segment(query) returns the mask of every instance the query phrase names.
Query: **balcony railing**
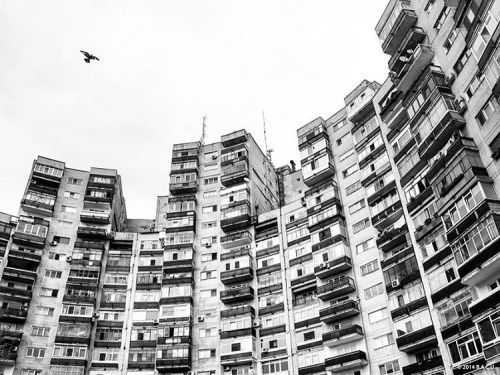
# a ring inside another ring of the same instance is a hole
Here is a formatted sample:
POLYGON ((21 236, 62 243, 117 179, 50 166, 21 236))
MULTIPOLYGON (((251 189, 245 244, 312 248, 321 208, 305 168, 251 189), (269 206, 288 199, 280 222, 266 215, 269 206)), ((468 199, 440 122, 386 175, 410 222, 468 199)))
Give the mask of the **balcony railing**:
POLYGON ((325 359, 325 365, 327 370, 336 371, 343 370, 341 371, 360 368, 364 366, 368 363, 366 353, 363 351, 358 350, 350 353, 340 355, 330 358, 325 359))
POLYGON ((356 289, 353 279, 349 277, 345 277, 337 281, 331 282, 327 284, 318 287, 318 296, 323 300, 328 300, 333 298, 339 296, 352 292, 356 289))
POLYGON ((324 279, 345 271, 352 268, 352 264, 350 256, 344 256, 334 260, 326 262, 321 263, 317 266, 314 269, 316 276, 320 278, 320 279, 324 279))
POLYGON ((246 231, 239 231, 237 232, 231 233, 227 235, 220 238, 221 247, 225 249, 229 248, 242 246, 248 244, 252 242, 252 236, 250 232, 246 231))
POLYGON ((108 212, 100 212, 88 210, 83 210, 80 214, 80 219, 82 222, 86 222, 104 224, 108 224, 110 219, 110 213, 108 212))
POLYGON ((242 130, 235 131, 229 134, 223 135, 221 138, 221 142, 224 148, 225 147, 229 147, 238 144, 243 143, 247 141, 248 136, 246 131, 242 129, 242 130))
POLYGON ((359 305, 357 301, 348 300, 320 310, 320 320, 325 323, 329 324, 349 318, 355 316, 359 314, 359 305))
POLYGON ((411 375, 424 372, 430 370, 443 366, 443 361, 441 356, 438 356, 425 360, 413 363, 402 368, 403 372, 403 375, 411 375))
POLYGON ((435 344, 437 341, 434 326, 429 326, 400 336, 395 340, 399 350, 408 353, 412 353, 430 346, 435 344))
POLYGON ((363 335, 363 329, 358 325, 351 325, 353 326, 343 328, 328 332, 322 334, 322 338, 324 345, 330 347, 339 345, 343 344, 360 339, 363 335))
POLYGON ((174 195, 183 194, 196 193, 198 190, 198 183, 195 181, 189 181, 191 182, 171 183, 170 183, 169 187, 170 193, 174 195))
POLYGON ((37 248, 42 248, 45 246, 46 236, 42 236, 15 231, 12 237, 14 242, 25 245, 37 248))
POLYGON ((223 171, 223 173, 221 177, 221 184, 225 187, 229 187, 235 185, 240 184, 248 180, 249 178, 249 172, 247 167, 244 168, 240 170, 230 171, 223 171))
POLYGON ((396 82, 396 86, 401 92, 406 93, 411 87, 423 70, 432 60, 434 56, 434 52, 430 46, 422 44, 419 44, 408 58, 408 60, 397 76, 392 79, 396 82))
POLYGON ((228 271, 224 271, 220 273, 220 277, 221 281, 224 285, 228 285, 232 284, 245 282, 253 280, 254 276, 254 271, 252 267, 241 267, 243 268, 228 271))
POLYGON ((108 233, 106 229, 102 228, 86 227, 81 226, 77 228, 77 232, 78 236, 85 237, 90 237, 94 238, 107 239, 108 235, 108 233))
POLYGON ((224 290, 220 292, 220 298, 223 303, 231 303, 243 301, 250 300, 254 298, 254 289, 248 285, 243 287, 235 288, 224 290))

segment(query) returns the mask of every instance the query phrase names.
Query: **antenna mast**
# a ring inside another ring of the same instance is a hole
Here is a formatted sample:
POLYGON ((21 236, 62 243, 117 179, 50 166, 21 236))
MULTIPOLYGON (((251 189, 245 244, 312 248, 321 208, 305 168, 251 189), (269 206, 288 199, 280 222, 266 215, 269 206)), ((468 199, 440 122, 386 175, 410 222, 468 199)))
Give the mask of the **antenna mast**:
POLYGON ((202 147, 205 143, 206 131, 206 123, 207 117, 205 116, 203 116, 202 130, 202 134, 200 142, 200 143, 202 147))
POLYGON ((262 113, 263 117, 263 126, 264 136, 265 150, 267 158, 268 158, 270 163, 272 164, 272 162, 271 153, 275 150, 268 148, 267 139, 266 126, 265 117, 265 113, 263 109, 262 113))

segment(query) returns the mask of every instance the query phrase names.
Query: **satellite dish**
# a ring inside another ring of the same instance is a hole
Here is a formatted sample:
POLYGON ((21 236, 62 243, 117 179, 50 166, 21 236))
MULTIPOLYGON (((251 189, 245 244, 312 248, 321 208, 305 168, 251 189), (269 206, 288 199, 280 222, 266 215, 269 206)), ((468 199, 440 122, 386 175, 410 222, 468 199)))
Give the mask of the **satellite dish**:
POLYGON ((409 60, 410 59, 404 56, 400 56, 399 59, 400 61, 404 62, 408 62, 409 60))

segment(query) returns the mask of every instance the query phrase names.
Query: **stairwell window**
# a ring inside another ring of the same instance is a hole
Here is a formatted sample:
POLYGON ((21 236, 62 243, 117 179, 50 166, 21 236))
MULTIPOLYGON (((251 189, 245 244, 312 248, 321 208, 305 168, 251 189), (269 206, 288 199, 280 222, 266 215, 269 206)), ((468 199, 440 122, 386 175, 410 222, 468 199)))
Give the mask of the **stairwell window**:
POLYGON ((397 359, 394 361, 388 362, 384 364, 380 365, 379 364, 379 369, 380 375, 383 375, 395 373, 399 373, 400 369, 400 367, 397 359))
POLYGON ((364 276, 376 271, 377 270, 379 269, 378 260, 374 260, 370 262, 361 266, 361 272, 362 276, 364 276))
POLYGON ((472 45, 472 52, 477 60, 479 61, 487 46, 491 39, 496 27, 498 22, 494 16, 489 12, 488 12, 487 16, 483 25, 479 29, 477 36, 472 45))
POLYGON ((350 206, 349 205, 349 210, 350 214, 352 214, 360 210, 366 206, 366 203, 364 199, 363 199, 359 201, 350 206))
POLYGON ((356 164, 354 164, 350 166, 342 172, 344 178, 346 178, 354 173, 358 170, 358 165, 356 164))
POLYGON ((369 322, 373 324, 374 323, 378 322, 387 318, 388 316, 388 312, 387 308, 383 308, 378 310, 377 310, 368 314, 369 322))
POLYGON ((479 125, 482 126, 492 117, 494 112, 496 111, 494 103, 493 104, 494 100, 493 96, 491 97, 490 97, 486 103, 481 109, 478 114, 477 113, 476 119, 479 125))
POLYGON ((439 15, 437 20, 433 27, 438 33, 440 29, 441 29, 445 22, 447 17, 448 16, 450 12, 450 8, 446 6, 444 6, 440 14, 439 15))
POLYGON ((45 357, 46 350, 45 348, 33 347, 28 347, 26 353, 26 357, 37 358, 41 358, 45 357))

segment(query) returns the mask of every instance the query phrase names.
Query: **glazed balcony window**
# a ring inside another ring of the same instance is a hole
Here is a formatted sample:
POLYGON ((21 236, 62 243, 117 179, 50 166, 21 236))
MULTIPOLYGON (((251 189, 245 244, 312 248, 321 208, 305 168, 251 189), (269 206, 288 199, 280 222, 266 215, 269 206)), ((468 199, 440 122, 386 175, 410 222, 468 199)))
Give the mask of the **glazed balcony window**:
POLYGON ((383 177, 377 180, 373 183, 366 187, 366 196, 370 196, 377 192, 394 180, 394 173, 390 172, 386 174, 385 173, 383 177))
POLYGON ((114 195, 112 193, 108 191, 98 190, 87 190, 87 194, 85 194, 89 197, 106 198, 110 198, 114 195))
POLYGON ((324 149, 327 149, 328 145, 328 141, 324 138, 319 139, 319 140, 305 148, 300 151, 300 155, 301 159, 304 159, 311 155, 324 149))
POLYGON ((194 224, 194 218, 192 217, 183 217, 179 218, 167 219, 166 223, 165 224, 166 228, 176 228, 188 226, 193 226, 194 224))
POLYGON ((310 253, 311 253, 310 241, 307 241, 295 246, 290 247, 288 248, 290 259, 294 259, 310 253))
POLYGON ((280 264, 280 256, 281 255, 278 254, 274 255, 258 259, 257 262, 257 266, 260 270, 260 268, 265 268, 276 264, 280 264))
MULTIPOLYGON (((192 289, 191 285, 179 285, 177 286, 163 286, 161 291, 162 297, 184 297, 191 296, 192 294, 192 289)), ((153 295, 151 296, 152 300, 156 301, 159 299, 157 294, 156 296, 156 300, 153 292, 153 291, 148 291, 153 295)), ((145 299, 149 296, 145 295, 145 299)))
POLYGON ((189 357, 189 348, 187 347, 181 347, 179 348, 175 348, 161 349, 157 350, 157 359, 170 359, 181 358, 185 358, 189 357))
POLYGON ((291 276, 291 280, 298 278, 308 275, 313 274, 314 272, 314 263, 311 261, 307 262, 305 262, 298 265, 290 268, 291 276))
POLYGON ((294 295, 293 304, 293 306, 300 306, 311 303, 312 302, 317 302, 317 292, 315 291, 309 291, 311 292, 307 292, 300 294, 298 294, 294 295))
POLYGON ((255 246, 256 250, 260 250, 270 248, 274 246, 279 245, 279 237, 275 237, 261 241, 255 243, 255 246))
POLYGON ((66 291, 66 295, 70 296, 74 296, 87 297, 92 298, 96 296, 96 295, 95 291, 89 290, 85 290, 73 288, 67 288, 66 291))
POLYGON ((128 282, 128 277, 127 275, 113 274, 105 274, 105 279, 104 283, 107 284, 113 284, 126 285, 128 282))
POLYGON ((465 318, 470 316, 470 312, 468 307, 472 302, 474 300, 474 296, 470 290, 466 289, 451 296, 442 303, 436 306, 436 307, 441 325, 444 328, 456 323, 465 318))
MULTIPOLYGON (((85 369, 85 367, 71 366, 51 366, 50 369, 50 373, 53 375, 84 375, 85 369)), ((23 370, 22 375, 41 375, 43 371, 39 370, 23 370), (26 373, 24 372, 27 371, 26 373)))
MULTIPOLYGON (((141 310, 133 310, 132 320, 135 322, 140 321, 153 321, 158 319, 158 313, 159 315, 158 309, 145 309, 141 310)), ((163 309, 171 306, 162 306, 162 311, 163 313, 163 309)))
POLYGON ((268 315, 260 318, 261 326, 261 328, 268 328, 277 326, 285 324, 285 318, 284 313, 277 313, 279 314, 268 315))
POLYGON ((126 292, 116 291, 108 291, 110 292, 106 292, 102 293, 102 301, 108 303, 125 303, 126 301, 127 296, 126 292))
POLYGON ((453 363, 457 363, 461 362, 482 352, 482 346, 477 331, 472 333, 464 336, 448 345, 451 357, 453 363))
POLYGON ((100 310, 99 313, 99 318, 100 320, 113 321, 122 321, 124 317, 124 312, 108 311, 104 310, 100 310))
POLYGON ((63 170, 45 165, 37 163, 36 163, 34 167, 34 171, 37 172, 56 177, 61 178, 63 174, 63 170))
POLYGON ((370 206, 371 213, 372 217, 377 215, 400 200, 398 195, 397 192, 394 192, 384 198, 384 199, 377 201, 376 205, 370 206))
POLYGON ((158 240, 142 240, 140 243, 140 250, 149 249, 158 249, 160 245, 158 240))
POLYGON ((138 262, 139 266, 157 266, 162 264, 162 258, 160 257, 141 257, 138 262))
POLYGON ((137 284, 158 284, 161 279, 161 274, 151 273, 138 273, 137 276, 137 284))
POLYGON ((287 231, 287 241, 288 243, 295 240, 299 239, 308 235, 309 235, 309 229, 308 231, 307 227, 301 227, 290 231, 287 231))
MULTIPOLYGON (((323 188, 315 194, 306 197, 306 207, 311 208, 317 205, 339 196, 337 186, 333 185, 328 185, 327 187, 323 188)), ((296 221, 299 217, 295 217, 296 221)))
POLYGON ((283 302, 284 302, 284 297, 282 293, 277 293, 279 294, 272 294, 259 297, 258 302, 259 309, 260 308, 264 308, 274 306, 283 302))
POLYGON ((256 351, 255 338, 246 336, 248 337, 239 337, 237 342, 233 339, 225 340, 221 340, 220 347, 220 352, 221 356, 227 354, 233 354, 239 352, 252 352, 256 351))
POLYGON ((337 207, 338 206, 332 206, 322 211, 309 217, 309 226, 312 226, 322 221, 335 216, 339 214, 337 207))
POLYGON ((238 206, 224 209, 221 209, 221 220, 223 220, 251 214, 249 208, 247 204, 246 204, 238 206))
POLYGON ((498 21, 489 11, 485 20, 479 30, 475 40, 472 45, 472 52, 477 60, 479 61, 486 48, 492 37, 498 24, 498 21))
POLYGON ((177 163, 172 163, 171 168, 171 170, 177 170, 192 169, 197 168, 197 162, 195 161, 185 161, 187 162, 177 163))
POLYGON ((71 269, 69 275, 69 277, 86 279, 97 280, 99 276, 99 272, 98 270, 84 269, 71 269))
POLYGON ((403 289, 396 294, 392 294, 389 298, 389 306, 390 310, 394 310, 404 306, 412 302, 425 297, 425 293, 421 282, 409 285, 408 285, 403 289))
POLYGON ((303 351, 299 352, 297 356, 298 358, 298 366, 299 368, 312 366, 318 364, 323 363, 325 359, 325 356, 323 348, 319 349, 315 349, 310 351, 303 351))
POLYGON ((339 223, 336 223, 331 226, 327 228, 315 233, 311 236, 312 242, 313 245, 317 244, 327 239, 335 237, 339 235, 346 236, 346 231, 345 226, 339 223))
POLYGON ((46 238, 45 237, 47 236, 48 227, 27 222, 23 221, 19 221, 15 232, 22 233, 33 235, 46 238))
POLYGON ((57 329, 57 336, 72 337, 89 337, 90 335, 90 325, 80 325, 73 323, 59 323, 59 325, 57 329))
POLYGON ((435 202, 433 202, 427 206, 422 210, 415 216, 413 218, 414 224, 416 228, 422 227, 428 223, 433 220, 433 219, 437 213, 435 202))
POLYGON ((195 201, 180 201, 176 202, 173 202, 168 204, 168 209, 167 209, 169 213, 176 212, 180 212, 191 211, 195 209, 196 203, 195 201))
POLYGON ((131 256, 130 254, 126 254, 120 253, 121 254, 113 255, 109 255, 108 258, 107 262, 107 266, 112 267, 129 267, 130 265, 131 260, 131 256))
POLYGON ((379 133, 375 138, 371 140, 369 144, 361 150, 358 154, 358 161, 362 161, 364 159, 369 155, 376 149, 384 144, 381 134, 379 133))
POLYGON ((408 186, 404 189, 407 202, 409 202, 420 194, 427 188, 430 186, 428 181, 426 177, 425 176, 426 171, 425 173, 421 173, 414 181, 411 185, 408 186))
POLYGON ((489 343, 499 338, 500 338, 500 314, 496 313, 493 313, 489 316, 482 320, 477 324, 482 341, 485 344, 489 343))
POLYGON ((131 349, 129 353, 129 357, 128 360, 129 362, 148 363, 153 363, 155 360, 156 356, 156 352, 152 349, 131 349))
POLYGON ((95 176, 91 176, 89 179, 89 182, 93 183, 106 184, 114 184, 115 180, 114 177, 95 176))
POLYGON ((483 190, 479 183, 470 190, 465 194, 443 215, 443 219, 445 226, 448 230, 455 225, 477 206, 479 203, 485 199, 485 195, 483 190))
POLYGON ((96 362, 116 362, 118 361, 119 353, 119 349, 117 348, 95 348, 93 351, 92 356, 92 360, 96 362))
POLYGON ((459 266, 475 255, 480 252, 495 239, 499 236, 499 232, 494 220, 491 216, 489 216, 478 223, 474 227, 459 238, 456 242, 452 244, 452 250, 458 266, 459 266))
POLYGON ((398 280, 399 281, 409 275, 414 273, 418 271, 418 265, 415 256, 413 256, 407 259, 384 271, 384 277, 386 285, 391 285, 394 281, 398 280))
POLYGON ((320 251, 314 253, 314 263, 317 265, 323 262, 327 262, 344 256, 350 256, 350 248, 342 242, 334 245, 324 250, 320 251))
POLYGON ((444 95, 435 102, 429 112, 423 115, 417 126, 416 125, 417 131, 414 137, 419 145, 428 137, 436 126, 437 126, 448 111, 456 111, 455 98, 449 95, 444 95))
POLYGON ((379 156, 374 160, 374 161, 363 168, 361 172, 363 180, 364 179, 366 178, 378 170, 384 169, 385 167, 389 165, 389 160, 388 156, 386 152, 384 152, 379 156))
POLYGON ((419 155, 417 151, 417 149, 413 149, 411 152, 406 155, 398 162, 397 167, 401 176, 403 176, 408 172, 421 160, 419 155))
POLYGON ((163 260, 166 261, 172 261, 189 259, 193 259, 193 253, 191 249, 185 249, 187 250, 178 249, 180 250, 172 251, 166 251, 164 254, 163 260))
POLYGON ((122 329, 118 328, 112 328, 98 327, 96 331, 96 340, 105 341, 121 341, 122 331, 122 329))
POLYGON ((437 268, 430 272, 428 272, 428 278, 430 286, 431 291, 434 292, 449 284, 453 281, 457 279, 458 273, 456 269, 455 262, 452 258, 445 263, 441 265, 437 268))
POLYGON ((131 341, 143 341, 156 340, 157 338, 157 330, 156 328, 152 329, 141 329, 133 328, 131 334, 131 341))
POLYGON ((307 179, 309 178, 320 171, 329 167, 330 163, 330 158, 329 154, 325 154, 313 160, 304 165, 302 169, 303 173, 303 177, 305 181, 307 179))
POLYGON ((307 304, 303 305, 299 305, 294 308, 294 321, 297 322, 309 319, 316 317, 319 317, 319 313, 320 307, 319 301, 316 299, 307 304))
POLYGON ((69 346, 63 345, 56 345, 54 348, 53 357, 56 358, 81 358, 85 359, 87 354, 87 347, 85 346, 77 346, 67 345, 69 346))
POLYGON ((248 155, 248 152, 246 148, 239 148, 241 149, 234 150, 228 153, 221 155, 220 161, 222 164, 226 162, 244 157, 248 155))
POLYGON ((167 233, 166 236, 165 241, 165 245, 172 245, 189 243, 193 243, 194 241, 194 233, 192 232, 179 232, 177 233, 167 233))
POLYGON ((245 317, 241 317, 233 319, 227 320, 228 319, 222 320, 221 320, 220 324, 220 328, 224 331, 228 331, 244 329, 253 327, 252 326, 252 320, 251 316, 243 316, 245 317))
POLYGON ((417 331, 426 327, 432 326, 432 322, 429 310, 427 309, 414 314, 407 318, 396 322, 394 324, 398 337, 399 337, 412 332, 417 331))
POLYGON ((221 206, 222 206, 230 204, 241 201, 244 201, 249 199, 249 192, 247 188, 245 186, 245 188, 229 192, 230 193, 221 193, 221 206))
POLYGON ((167 338, 172 337, 185 337, 190 335, 190 327, 189 325, 185 325, 175 324, 177 325, 162 327, 158 328, 158 336, 167 338))
POLYGON ((177 174, 170 176, 170 183, 183 183, 192 182, 196 181, 197 178, 196 173, 188 173, 186 174, 177 174))
POLYGON ((353 136, 354 142, 356 144, 360 143, 364 138, 379 126, 379 125, 378 121, 376 117, 371 118, 368 122, 355 132, 353 136))
POLYGON ((409 118, 412 119, 416 114, 421 109, 423 105, 430 96, 437 86, 447 86, 442 70, 436 67, 431 67, 431 72, 437 72, 442 74, 432 74, 431 78, 427 82, 423 88, 421 88, 419 93, 415 97, 408 105, 406 109, 408 113, 409 118))
POLYGON ((161 306, 161 317, 165 318, 176 317, 190 317, 192 313, 190 304, 179 304, 177 305, 173 305, 161 306))
POLYGON ((53 206, 55 203, 55 197, 51 195, 44 194, 42 193, 29 191, 26 195, 25 198, 27 200, 42 204, 47 205, 53 206))
MULTIPOLYGON (((160 291, 156 290, 139 290, 141 291, 136 291, 134 298, 135 303, 136 302, 155 302, 159 301, 160 297, 160 291)), ((122 301, 118 301, 121 302, 125 302, 126 298, 122 301)))
POLYGON ((261 288, 282 283, 282 275, 281 271, 276 273, 269 274, 267 275, 259 276, 258 281, 258 287, 261 288))
POLYGON ((86 260, 90 261, 94 260, 96 261, 100 261, 102 257, 102 252, 98 251, 88 251, 81 249, 74 249, 72 253, 72 259, 77 260, 86 260))

